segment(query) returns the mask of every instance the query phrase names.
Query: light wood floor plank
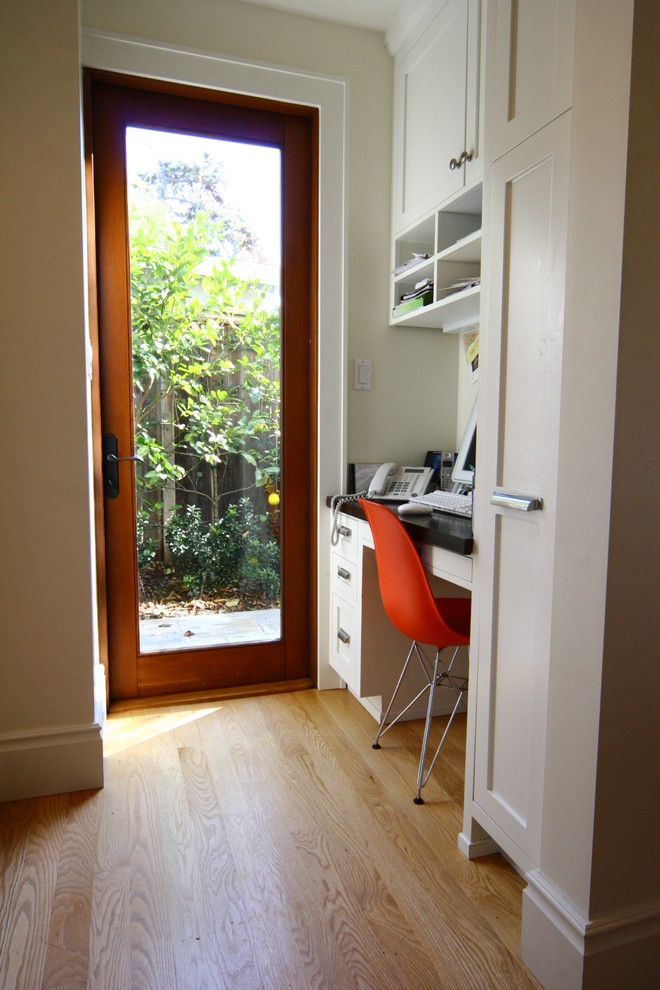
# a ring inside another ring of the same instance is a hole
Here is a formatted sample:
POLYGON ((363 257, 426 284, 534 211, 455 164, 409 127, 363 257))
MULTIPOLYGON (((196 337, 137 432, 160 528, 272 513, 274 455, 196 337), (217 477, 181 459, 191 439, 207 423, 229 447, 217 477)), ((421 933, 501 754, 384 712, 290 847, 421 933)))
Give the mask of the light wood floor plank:
POLYGON ((179 747, 178 752, 192 827, 191 844, 195 859, 193 879, 196 892, 199 924, 199 939, 210 964, 211 986, 233 986, 241 990, 260 986, 260 977, 255 961, 257 954, 253 939, 245 920, 247 913, 242 890, 236 880, 236 871, 205 753, 200 748, 179 747))
POLYGON ((446 990, 540 990, 519 957, 522 880, 500 856, 468 862, 456 847, 461 826, 465 719, 454 724, 419 808, 412 803, 422 725, 407 722, 388 733, 379 752, 371 748, 376 728, 373 718, 345 691, 312 691, 169 707, 110 718, 106 728, 106 787, 96 794, 53 797, 0 806, 0 990, 88 987, 95 990, 446 990))
POLYGON ((37 801, 19 879, 19 890, 12 909, 3 956, 0 962, 0 987, 4 990, 38 990, 41 986, 46 956, 47 940, 56 886, 59 856, 68 804, 67 796, 58 795, 37 801))
POLYGON ((128 763, 128 787, 130 835, 129 888, 131 964, 130 969, 132 990, 152 990, 156 987, 176 986, 176 972, 170 916, 171 902, 164 878, 162 829, 167 829, 171 823, 161 821, 158 811, 157 787, 163 780, 147 742, 131 748, 128 763))
POLYGON ((51 914, 47 951, 41 990, 86 990, 88 974, 88 958, 93 876, 100 796, 92 792, 69 795, 69 807, 65 822, 57 872, 57 880, 51 914))
POLYGON ((35 815, 36 803, 33 799, 0 804, 0 986, 2 985, 3 961, 7 961, 7 944, 15 910, 16 901, 20 894, 20 878, 27 850, 32 822, 35 815))

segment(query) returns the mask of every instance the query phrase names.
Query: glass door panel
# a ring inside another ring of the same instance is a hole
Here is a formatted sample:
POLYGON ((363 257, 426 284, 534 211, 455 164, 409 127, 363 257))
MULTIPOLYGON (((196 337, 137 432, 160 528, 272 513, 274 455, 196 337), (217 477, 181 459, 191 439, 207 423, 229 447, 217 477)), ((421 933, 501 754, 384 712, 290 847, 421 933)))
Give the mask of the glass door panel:
POLYGON ((138 576, 140 654, 271 641, 280 639, 281 577, 280 520, 281 241, 281 155, 280 148, 133 126, 126 128, 126 162, 129 235, 134 446, 136 457, 136 549, 138 576))

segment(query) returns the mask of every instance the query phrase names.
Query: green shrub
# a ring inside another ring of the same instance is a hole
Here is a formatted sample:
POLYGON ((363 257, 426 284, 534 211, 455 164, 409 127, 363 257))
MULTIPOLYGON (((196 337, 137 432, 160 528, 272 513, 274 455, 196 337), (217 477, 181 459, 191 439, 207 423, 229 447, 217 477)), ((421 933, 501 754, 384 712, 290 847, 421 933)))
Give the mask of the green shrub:
POLYGON ((280 547, 274 540, 263 538, 265 517, 256 515, 251 501, 244 497, 237 504, 230 506, 222 517, 214 523, 203 523, 198 507, 188 506, 185 510, 172 513, 166 525, 166 539, 177 572, 191 596, 220 593, 230 589, 264 595, 272 601, 280 596, 280 547))
POLYGON ((136 518, 137 526, 136 538, 137 548, 137 557, 139 569, 145 568, 155 560, 158 547, 158 541, 146 535, 145 529, 149 522, 149 513, 144 509, 138 509, 136 518))

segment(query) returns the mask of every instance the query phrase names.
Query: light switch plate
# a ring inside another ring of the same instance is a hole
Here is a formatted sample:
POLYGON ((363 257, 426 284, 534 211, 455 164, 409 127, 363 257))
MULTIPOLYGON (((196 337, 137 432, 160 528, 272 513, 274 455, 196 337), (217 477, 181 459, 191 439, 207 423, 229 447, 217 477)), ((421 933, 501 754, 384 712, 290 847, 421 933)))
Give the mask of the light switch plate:
POLYGON ((371 390, 371 360, 367 359, 354 359, 354 390, 371 390))

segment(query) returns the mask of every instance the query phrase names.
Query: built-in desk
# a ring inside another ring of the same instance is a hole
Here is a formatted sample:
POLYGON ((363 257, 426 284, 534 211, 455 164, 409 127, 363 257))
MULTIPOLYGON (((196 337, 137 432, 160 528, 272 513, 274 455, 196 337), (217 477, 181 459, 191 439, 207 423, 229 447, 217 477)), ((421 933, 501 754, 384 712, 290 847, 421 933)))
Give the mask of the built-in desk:
MULTIPOLYGON (((384 699, 387 704, 410 644, 394 627, 385 613, 381 601, 371 531, 361 508, 357 502, 345 502, 339 517, 339 539, 331 554, 331 581, 330 664, 346 683, 349 689, 377 720, 381 717, 384 699)), ((409 517, 402 521, 418 548, 435 594, 458 597, 469 594, 471 588, 473 539, 470 520, 438 513, 431 516, 409 517)), ((424 717, 425 711, 423 707, 410 709, 409 718, 424 717)), ((442 692, 439 692, 437 713, 446 710, 442 692)), ((397 503, 390 503, 391 510, 396 512, 397 503)), ((467 671, 467 650, 463 664, 467 671)))

